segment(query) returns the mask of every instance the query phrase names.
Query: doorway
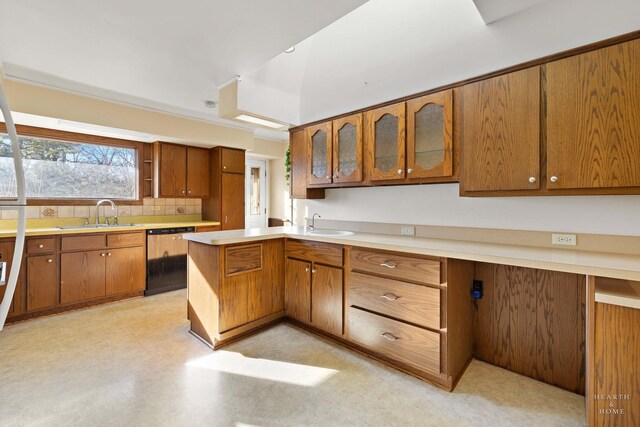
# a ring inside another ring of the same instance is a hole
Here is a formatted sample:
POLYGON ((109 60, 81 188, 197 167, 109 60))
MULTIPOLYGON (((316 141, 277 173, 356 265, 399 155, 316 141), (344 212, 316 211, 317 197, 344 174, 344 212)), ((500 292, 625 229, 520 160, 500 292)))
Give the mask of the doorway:
POLYGON ((245 226, 247 229, 252 228, 263 228, 267 227, 267 214, 268 210, 267 201, 267 191, 268 187, 267 182, 267 161, 263 160, 247 158, 246 164, 245 201, 245 226))

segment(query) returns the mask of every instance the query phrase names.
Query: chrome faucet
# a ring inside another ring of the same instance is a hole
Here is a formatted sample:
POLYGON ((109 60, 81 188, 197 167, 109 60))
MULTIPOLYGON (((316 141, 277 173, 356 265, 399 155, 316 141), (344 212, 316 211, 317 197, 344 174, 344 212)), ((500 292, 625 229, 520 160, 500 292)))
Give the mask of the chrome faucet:
MULTIPOLYGON (((103 199, 98 201, 96 205, 95 220, 95 224, 99 226, 99 208, 101 204, 105 203, 109 203, 114 211, 114 225, 118 225, 118 221, 116 205, 113 201, 107 199, 103 199)), ((108 225, 108 219, 106 219, 106 214, 105 216, 105 220, 107 225, 108 225)))
POLYGON ((315 228, 315 221, 316 215, 318 218, 322 218, 321 217, 318 213, 314 213, 311 219, 311 224, 307 226, 310 230, 314 230, 315 228))

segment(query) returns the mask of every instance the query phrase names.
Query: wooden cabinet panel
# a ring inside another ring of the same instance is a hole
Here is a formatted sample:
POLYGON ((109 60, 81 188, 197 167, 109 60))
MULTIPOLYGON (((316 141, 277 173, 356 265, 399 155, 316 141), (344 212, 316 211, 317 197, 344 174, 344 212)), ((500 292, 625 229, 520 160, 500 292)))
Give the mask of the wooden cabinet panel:
POLYGON ((540 188, 540 66, 527 69, 467 85, 463 89, 463 128, 461 170, 461 187, 464 192, 502 190, 531 190, 540 188))
POLYGON ((363 249, 353 248, 351 251, 350 261, 352 269, 364 272, 384 275, 403 280, 409 280, 427 284, 440 285, 440 272, 441 266, 439 261, 410 257, 390 252, 375 252, 363 249))
POLYGON ((181 197, 186 195, 187 146, 164 143, 159 143, 159 152, 158 173, 159 197, 181 197))
POLYGON ((210 159, 209 150, 207 149, 192 147, 187 147, 186 187, 187 189, 187 197, 209 197, 210 193, 210 159))
POLYGON ((26 258, 26 287, 27 291, 26 306, 26 311, 34 311, 52 308, 56 307, 58 283, 57 278, 57 259, 51 255, 45 255, 41 256, 31 256, 26 258))
POLYGON ((407 324, 370 313, 351 307, 349 311, 349 338, 354 341, 380 354, 394 359, 421 370, 427 370, 440 374, 440 334, 407 324))
POLYGON ((146 277, 146 261, 145 252, 143 247, 133 247, 131 248, 111 249, 107 251, 106 262, 106 271, 105 282, 106 295, 112 295, 144 290, 146 277))
POLYGON ((547 95, 547 185, 549 189, 570 189, 640 187, 640 86, 640 40, 635 40, 549 63, 546 67, 547 95))
POLYGON ((26 242, 26 251, 28 255, 41 254, 52 253, 55 249, 55 238, 28 238, 26 242))
POLYGON ((60 293, 60 302, 63 304, 69 304, 78 303, 106 296, 105 279, 105 263, 106 251, 89 251, 87 252, 66 253, 61 255, 61 265, 60 272, 61 276, 60 293))
POLYGON ((333 144, 333 183, 356 182, 362 181, 363 177, 362 167, 363 159, 363 139, 362 114, 358 113, 344 118, 334 120, 332 124, 333 134, 332 142, 333 144))
POLYGON ((134 233, 129 233, 107 234, 107 246, 110 247, 143 246, 145 243, 145 239, 146 237, 144 232, 138 232, 134 233))
POLYGON ((405 102, 364 112, 365 128, 365 170, 367 179, 372 181, 405 179, 405 175, 405 102))
POLYGON ((291 240, 287 240, 286 247, 287 257, 299 258, 332 265, 337 266, 343 266, 343 250, 342 246, 338 245, 309 241, 291 240))
POLYGON ((262 243, 245 245, 235 246, 230 246, 225 248, 225 256, 226 274, 227 276, 260 269, 262 268, 262 243))
POLYGON ((445 177, 453 175, 453 90, 449 90, 414 99, 407 102, 407 177, 411 179, 433 177, 445 177))
POLYGON ((333 172, 332 163, 333 152, 332 137, 332 122, 326 122, 306 129, 306 135, 308 159, 308 185, 322 185, 332 183, 332 176, 333 172))
POLYGON ((236 327, 243 325, 249 322, 250 316, 248 308, 249 296, 249 291, 252 281, 256 281, 260 279, 256 274, 248 273, 245 274, 227 277, 220 282, 219 305, 220 314, 219 323, 220 332, 225 332, 236 327))
POLYGON ((378 277, 354 272, 350 272, 349 277, 349 301, 351 305, 433 329, 440 329, 440 290, 423 286, 378 277))
POLYGON ((312 299, 311 320, 314 325, 326 331, 335 335, 342 335, 343 331, 343 269, 314 264, 312 270, 312 299))
POLYGON ((104 248, 106 243, 106 236, 103 234, 96 235, 85 235, 79 236, 61 237, 61 245, 62 251, 86 250, 104 248))
POLYGON ((259 319, 277 313, 282 313, 284 309, 284 290, 285 274, 284 245, 283 239, 268 240, 261 243, 264 260, 262 269, 251 272, 259 278, 249 283, 249 300, 248 304, 249 314, 249 321, 259 319))
POLYGON ((244 206, 244 175, 236 174, 230 174, 224 173, 222 177, 221 212, 221 226, 222 230, 226 230, 243 229, 245 217, 244 206))
POLYGON ((293 199, 323 199, 325 196, 325 190, 321 188, 308 188, 308 174, 310 173, 308 169, 308 148, 306 142, 306 129, 299 130, 290 132, 290 163, 291 167, 290 180, 290 197, 293 199))
POLYGON ((230 149, 226 148, 221 148, 221 158, 222 166, 221 168, 223 173, 235 173, 244 174, 245 168, 245 154, 243 150, 230 149))
POLYGON ((221 226, 220 225, 216 225, 214 226, 208 226, 196 227, 196 232, 210 232, 219 231, 221 230, 221 226))
POLYGON ((285 309, 287 316, 306 322, 311 322, 311 263, 306 261, 301 261, 293 259, 287 258, 286 263, 285 294, 285 309))
MULTIPOLYGON (((7 268, 6 279, 8 282, 9 274, 11 268, 13 257, 14 241, 10 240, 2 240, 0 243, 0 262, 7 262, 7 268)), ((16 308, 17 306, 15 293, 9 310, 9 316, 16 314, 18 314, 16 308)), ((4 298, 6 290, 6 286, 0 286, 0 302, 4 298)), ((18 290, 18 285, 16 288, 16 293, 18 290)))

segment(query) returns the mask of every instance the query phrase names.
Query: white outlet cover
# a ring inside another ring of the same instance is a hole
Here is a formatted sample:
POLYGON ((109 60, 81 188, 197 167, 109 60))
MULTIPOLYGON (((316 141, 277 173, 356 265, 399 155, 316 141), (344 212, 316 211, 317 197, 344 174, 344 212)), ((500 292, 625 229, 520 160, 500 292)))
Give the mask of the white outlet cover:
POLYGON ((574 234, 565 234, 553 233, 552 236, 552 243, 553 245, 557 245, 576 246, 577 244, 577 236, 574 234))
POLYGON ((415 227, 413 226, 401 226, 401 235, 414 236, 415 234, 415 227))

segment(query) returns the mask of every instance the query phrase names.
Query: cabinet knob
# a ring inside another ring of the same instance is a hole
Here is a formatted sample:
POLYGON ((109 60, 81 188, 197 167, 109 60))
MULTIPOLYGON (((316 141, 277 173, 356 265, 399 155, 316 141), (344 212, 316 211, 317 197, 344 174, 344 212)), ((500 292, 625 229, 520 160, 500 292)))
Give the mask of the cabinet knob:
POLYGON ((53 259, 48 259, 47 261, 48 263, 52 263, 53 261, 53 259))
POLYGON ((550 179, 550 181, 554 183, 558 181, 558 177, 556 176, 551 176, 550 179))
POLYGON ((191 194, 191 190, 190 191, 189 189, 188 194, 191 194))
POLYGON ((41 249, 45 247, 44 246, 43 244, 39 244, 38 247, 39 248, 41 249))
POLYGON ((529 178, 529 182, 531 183, 535 183, 536 182, 536 178, 532 176, 529 178))
POLYGON ((398 339, 398 338, 393 335, 393 334, 386 332, 388 333, 383 333, 382 336, 383 337, 390 341, 394 341, 398 339))
POLYGON ((333 179, 338 179, 338 175, 333 175, 333 179))
POLYGON ((410 168, 408 170, 407 168, 407 173, 410 174, 412 174, 413 170, 414 169, 410 168))
POLYGON ((182 190, 182 194, 185 194, 185 190, 182 190))
POLYGON ((223 166, 223 169, 227 169, 227 167, 225 166, 223 166))
POLYGON ((225 216, 224 221, 226 224, 228 221, 228 216, 225 216))
POLYGON ((312 269, 311 271, 312 273, 316 273, 317 270, 316 269, 312 269))
POLYGON ((108 257, 112 256, 112 253, 108 253, 107 256, 110 256, 108 257))
POLYGON ((309 272, 310 270, 309 266, 308 268, 307 266, 305 269, 305 272, 309 272))
POLYGON ((101 257, 105 257, 107 255, 105 253, 101 253, 100 255, 101 257))
POLYGON ((331 176, 326 176, 327 181, 329 179, 331 179, 331 176))
POLYGON ((403 173, 403 170, 402 169, 398 169, 397 172, 399 175, 403 173))

